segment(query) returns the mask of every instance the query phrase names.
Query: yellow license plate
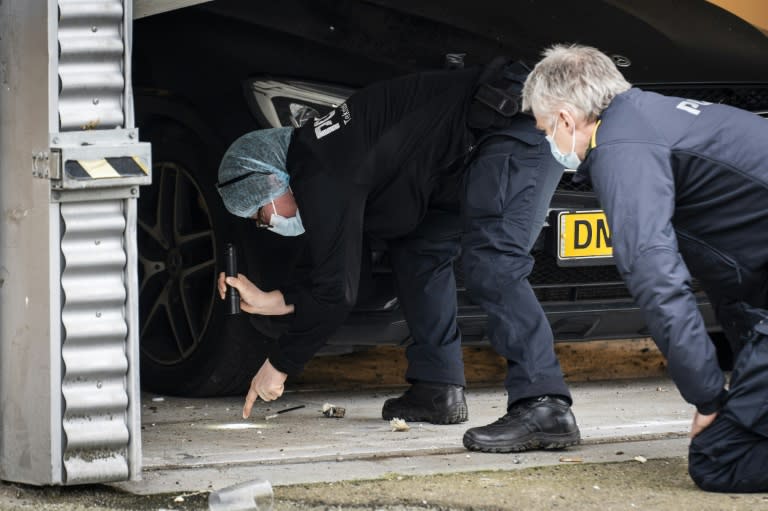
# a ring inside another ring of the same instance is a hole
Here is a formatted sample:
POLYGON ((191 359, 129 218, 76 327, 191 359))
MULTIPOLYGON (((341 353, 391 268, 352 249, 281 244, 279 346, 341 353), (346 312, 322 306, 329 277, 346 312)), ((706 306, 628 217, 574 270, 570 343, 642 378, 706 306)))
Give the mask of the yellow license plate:
POLYGON ((612 244, 609 226, 604 211, 585 211, 583 212, 559 212, 558 217, 559 234, 558 255, 561 260, 595 258, 610 258, 612 254, 612 244))

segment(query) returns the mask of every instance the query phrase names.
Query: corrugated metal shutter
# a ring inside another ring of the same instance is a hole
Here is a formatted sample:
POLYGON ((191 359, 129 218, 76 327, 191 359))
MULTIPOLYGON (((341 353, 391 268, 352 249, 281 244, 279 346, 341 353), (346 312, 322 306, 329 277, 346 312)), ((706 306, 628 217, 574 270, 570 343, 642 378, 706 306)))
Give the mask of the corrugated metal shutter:
POLYGON ((128 358, 126 354, 128 323, 126 316, 127 290, 125 280, 127 256, 124 246, 126 223, 122 200, 61 203, 63 234, 61 244, 63 270, 61 274, 63 339, 62 343, 63 375, 62 381, 65 479, 68 484, 74 484, 127 479, 129 474, 128 457, 129 432, 128 419, 129 392, 127 384, 128 358))
POLYGON ((59 122, 61 131, 70 131, 92 129, 108 129, 125 126, 125 81, 124 77, 125 55, 123 27, 123 0, 59 0, 59 28, 58 35, 59 57, 59 122))

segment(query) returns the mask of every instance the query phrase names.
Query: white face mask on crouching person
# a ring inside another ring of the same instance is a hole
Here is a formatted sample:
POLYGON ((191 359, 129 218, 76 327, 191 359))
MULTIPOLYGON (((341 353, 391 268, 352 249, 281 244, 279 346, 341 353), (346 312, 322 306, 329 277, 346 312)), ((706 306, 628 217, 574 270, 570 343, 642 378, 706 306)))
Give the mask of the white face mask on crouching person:
POLYGON ((272 201, 273 213, 270 218, 270 226, 268 229, 278 234, 291 237, 298 236, 304 233, 305 231, 298 209, 297 208, 295 216, 288 218, 283 217, 277 213, 274 201, 272 201))
POLYGON ((546 138, 550 145, 552 154, 556 161, 568 169, 577 169, 581 163, 581 161, 575 151, 576 141, 576 131, 574 126, 572 141, 572 147, 570 152, 564 155, 560 150, 554 138, 558 126, 559 116, 556 118, 554 128, 551 136, 547 135, 546 138))

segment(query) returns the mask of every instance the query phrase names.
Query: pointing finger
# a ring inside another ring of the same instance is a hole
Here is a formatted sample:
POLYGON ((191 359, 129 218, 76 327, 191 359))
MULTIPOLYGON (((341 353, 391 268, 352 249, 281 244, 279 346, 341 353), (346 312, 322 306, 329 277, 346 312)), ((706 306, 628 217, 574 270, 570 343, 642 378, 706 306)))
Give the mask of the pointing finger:
POLYGON ((258 394, 252 389, 250 389, 246 397, 242 415, 244 419, 247 419, 250 415, 254 404, 258 397, 258 394))

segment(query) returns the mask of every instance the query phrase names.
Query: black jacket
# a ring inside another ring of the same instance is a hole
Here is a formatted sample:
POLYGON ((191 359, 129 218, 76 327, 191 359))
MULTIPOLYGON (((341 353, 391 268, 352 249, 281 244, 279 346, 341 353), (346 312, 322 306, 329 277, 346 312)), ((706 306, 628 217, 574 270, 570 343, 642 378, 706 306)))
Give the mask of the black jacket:
POLYGON ((449 206, 456 202, 464 159, 471 150, 472 137, 466 126, 466 115, 481 68, 456 71, 426 72, 372 85, 352 95, 347 102, 323 117, 295 131, 288 151, 287 162, 290 181, 306 230, 305 235, 311 269, 307 280, 283 291, 287 303, 295 305, 295 315, 287 332, 281 336, 269 358, 276 368, 289 374, 296 374, 342 323, 357 300, 363 233, 379 239, 394 239, 411 232, 437 201, 449 206))
POLYGON ((593 142, 579 173, 590 177, 612 229, 614 256, 626 283, 641 308, 654 339, 669 362, 669 371, 685 399, 705 414, 717 410, 724 396, 724 379, 691 289, 691 273, 702 282, 730 339, 748 334, 753 324, 768 301, 768 122, 754 114, 727 106, 698 102, 632 89, 616 97, 602 115, 593 142))

